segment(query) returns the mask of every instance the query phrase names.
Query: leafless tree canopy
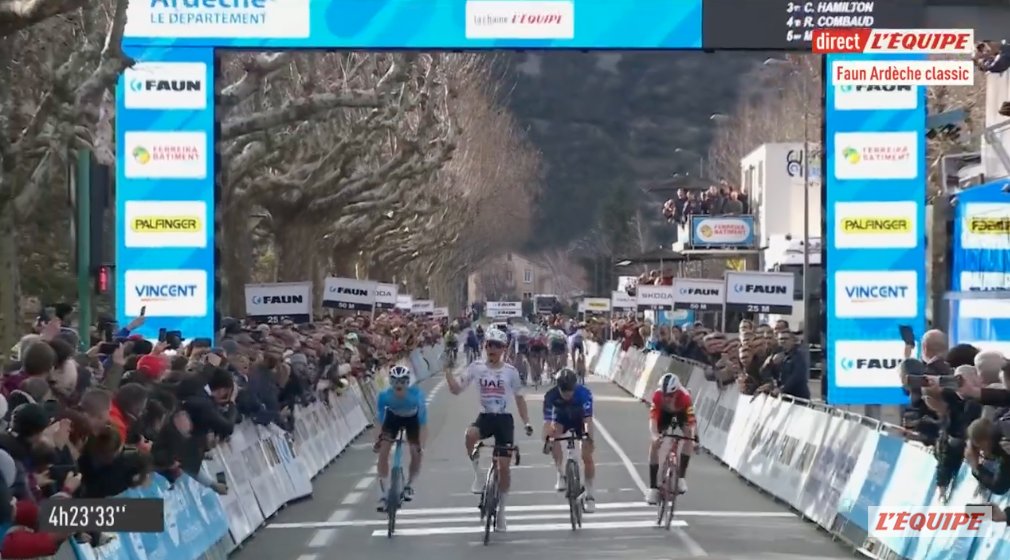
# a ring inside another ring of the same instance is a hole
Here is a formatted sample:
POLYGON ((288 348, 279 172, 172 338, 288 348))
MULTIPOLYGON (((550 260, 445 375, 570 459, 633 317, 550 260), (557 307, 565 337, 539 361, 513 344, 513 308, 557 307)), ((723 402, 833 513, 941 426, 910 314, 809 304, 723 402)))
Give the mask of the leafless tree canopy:
MULTIPOLYGON (((491 55, 447 53, 222 53, 220 164, 221 200, 217 214, 225 313, 243 313, 242 286, 251 281, 321 280, 330 273, 399 282, 405 291, 455 306, 461 304, 467 272, 507 248, 517 247, 529 233, 532 201, 541 182, 540 157, 504 105, 491 55)), ((34 285, 21 285, 21 265, 43 249, 17 242, 18 235, 55 216, 63 218, 56 243, 63 255, 69 245, 66 206, 50 202, 65 200, 66 167, 80 149, 92 149, 106 162, 113 158, 113 88, 120 73, 132 63, 120 50, 127 0, 78 1, 0 0, 0 317, 17 316, 21 294, 33 294, 34 285)), ((15 336, 16 324, 0 321, 9 330, 0 334, 0 343, 15 336)), ((70 272, 65 262, 55 272, 70 272)))

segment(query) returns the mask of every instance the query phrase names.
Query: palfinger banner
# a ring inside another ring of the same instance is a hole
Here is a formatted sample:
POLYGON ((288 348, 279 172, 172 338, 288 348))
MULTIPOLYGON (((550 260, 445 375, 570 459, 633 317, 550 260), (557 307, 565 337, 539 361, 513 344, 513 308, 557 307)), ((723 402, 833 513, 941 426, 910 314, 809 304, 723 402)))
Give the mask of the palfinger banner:
POLYGON ((311 320, 313 287, 311 282, 293 283, 251 284, 245 285, 246 316, 252 319, 272 324, 278 324, 284 321, 291 321, 297 323, 306 323, 311 320))
POLYGON ((626 291, 617 290, 612 291, 611 302, 611 306, 613 310, 633 310, 637 309, 637 301, 635 296, 631 296, 626 291))
POLYGON ((487 302, 486 313, 489 318, 513 318, 522 316, 522 302, 496 301, 491 302, 487 302))
POLYGON ((347 278, 329 277, 325 279, 324 288, 323 307, 346 311, 363 312, 371 312, 374 307, 378 283, 370 280, 360 280, 347 278))
POLYGON ((375 308, 378 310, 389 310, 395 308, 398 300, 398 287, 396 284, 380 283, 376 286, 375 308))
POLYGON ((730 312, 775 314, 791 314, 794 306, 795 278, 792 273, 762 272, 745 272, 725 271, 725 311, 730 312))
POLYGON ((676 296, 674 310, 719 311, 723 309, 725 281, 715 279, 699 279, 675 278, 672 283, 676 296))
POLYGON ((579 310, 584 313, 595 314, 608 313, 611 309, 611 300, 606 298, 583 298, 579 305, 579 310))

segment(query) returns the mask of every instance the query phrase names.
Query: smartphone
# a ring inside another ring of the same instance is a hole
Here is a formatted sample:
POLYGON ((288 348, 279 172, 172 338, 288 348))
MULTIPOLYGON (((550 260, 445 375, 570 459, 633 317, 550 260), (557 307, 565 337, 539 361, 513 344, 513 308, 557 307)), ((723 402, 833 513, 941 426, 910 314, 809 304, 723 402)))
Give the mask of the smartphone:
POLYGON ((109 355, 113 353, 117 349, 119 345, 113 342, 103 342, 99 347, 99 354, 105 355, 109 355))
POLYGON ((227 483, 227 479, 226 476, 224 472, 218 472, 216 475, 216 479, 217 483, 224 485, 228 484, 227 483))
POLYGON ((958 389, 962 386, 963 382, 963 378, 959 376, 945 376, 939 376, 939 384, 942 389, 958 389))
POLYGON ((114 341, 113 334, 113 327, 111 323, 105 323, 103 330, 103 337, 105 342, 110 343, 114 341))
POLYGON ((919 375, 908 375, 905 382, 909 389, 914 390, 921 390, 923 386, 924 382, 925 376, 919 375))
POLYGON ((163 327, 159 329, 158 338, 158 342, 164 342, 166 341, 167 329, 163 327))
POLYGON ((899 325, 899 333, 902 340, 907 346, 916 346, 916 340, 914 332, 911 326, 907 325, 899 325))
POLYGON ((142 306, 139 314, 141 317, 146 316, 146 306, 142 306))

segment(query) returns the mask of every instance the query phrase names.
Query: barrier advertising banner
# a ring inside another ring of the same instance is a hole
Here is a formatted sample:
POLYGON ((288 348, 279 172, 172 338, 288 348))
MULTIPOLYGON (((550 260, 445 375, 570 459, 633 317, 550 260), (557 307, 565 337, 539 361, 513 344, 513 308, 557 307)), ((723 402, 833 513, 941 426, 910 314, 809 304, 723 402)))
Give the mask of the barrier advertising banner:
POLYGON ((488 302, 486 308, 487 316, 491 318, 501 318, 522 317, 522 302, 512 302, 496 301, 494 302, 488 302))
MULTIPOLYGON (((926 283, 925 208, 926 193, 925 134, 926 109, 925 88, 917 86, 869 87, 827 85, 825 101, 825 181, 824 214, 826 222, 826 361, 827 402, 840 405, 903 404, 909 402, 896 375, 896 360, 902 357, 898 325, 909 325, 918 337, 926 329, 925 312, 926 283)), ((920 60, 926 55, 854 55, 828 55, 826 76, 832 75, 835 64, 856 60, 920 60)))
POLYGON ((579 305, 579 311, 591 314, 608 313, 611 309, 611 300, 606 298, 583 298, 579 305))
POLYGON ((371 312, 374 306, 378 282, 345 278, 329 277, 325 279, 324 290, 323 307, 352 311, 371 312))
POLYGON ((417 315, 432 315, 435 311, 435 302, 432 300, 413 300, 411 309, 411 313, 417 315))
POLYGON ((725 276, 725 311, 730 312, 784 314, 792 314, 794 302, 795 278, 792 273, 762 272, 744 272, 726 271, 725 276))
POLYGON ((650 310, 657 311, 672 311, 674 308, 675 296, 674 287, 663 285, 658 286, 644 285, 639 285, 636 289, 636 308, 640 311, 650 310))
POLYGON ((449 307, 434 307, 432 313, 433 318, 449 318, 449 307))
POLYGON ((250 318, 272 324, 277 324, 287 320, 297 323, 306 323, 311 320, 312 308, 312 295, 313 287, 311 282, 293 283, 251 284, 245 285, 246 316, 250 318))
POLYGON ((629 295, 626 291, 615 290, 617 291, 612 291, 611 304, 612 309, 617 310, 633 310, 637 309, 637 297, 629 295))
POLYGON ((280 2, 253 0, 245 2, 130 2, 124 43, 151 46, 205 46, 269 50, 286 49, 425 49, 594 48, 632 49, 637 48, 702 49, 702 0, 626 0, 616 3, 587 0, 506 1, 496 0, 372 0, 287 0, 280 2))
POLYGON ((714 311, 721 311, 724 304, 725 281, 713 279, 700 279, 674 278, 673 285, 676 296, 674 309, 679 310, 714 311))
POLYGON ((408 294, 404 294, 402 295, 397 295, 396 299, 395 308, 398 309, 409 312, 412 310, 412 305, 413 303, 412 296, 408 294))
POLYGON ((398 297, 398 286, 394 284, 383 283, 379 283, 376 288, 375 307, 378 310, 388 310, 396 308, 398 297))
POLYGON ((696 248, 703 247, 715 248, 726 247, 753 247, 755 243, 754 226, 754 217, 749 215, 727 216, 692 215, 690 219, 691 223, 691 246, 696 248))

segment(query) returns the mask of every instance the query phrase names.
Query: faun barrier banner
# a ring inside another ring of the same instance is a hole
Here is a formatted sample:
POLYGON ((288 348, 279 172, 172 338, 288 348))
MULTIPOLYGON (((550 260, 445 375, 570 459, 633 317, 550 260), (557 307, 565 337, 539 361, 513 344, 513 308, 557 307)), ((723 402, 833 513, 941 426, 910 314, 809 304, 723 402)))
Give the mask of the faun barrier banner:
POLYGON ((950 559, 997 560, 1010 558, 1010 531, 1004 523, 991 524, 980 534, 929 535, 927 531, 914 538, 875 539, 869 536, 869 508, 873 506, 944 506, 962 508, 971 503, 993 502, 1005 508, 1010 502, 1006 496, 992 496, 977 484, 966 465, 962 465, 944 504, 935 487, 936 460, 931 450, 888 433, 878 421, 816 403, 771 397, 740 395, 735 385, 721 388, 706 379, 701 364, 632 349, 623 353, 614 341, 601 345, 590 344, 588 352, 594 373, 611 380, 639 399, 647 399, 659 377, 668 370, 678 373, 693 395, 698 417, 698 431, 702 447, 740 476, 784 502, 843 541, 862 551, 866 556, 880 560, 946 560, 950 559))
MULTIPOLYGON (((148 487, 132 489, 119 497, 164 498, 166 531, 157 534, 119 533, 109 542, 99 547, 72 543, 57 554, 59 559, 96 560, 221 560, 252 536, 266 520, 291 501, 310 496, 313 490, 312 479, 343 452, 353 440, 375 421, 374 405, 376 393, 385 383, 385 375, 379 374, 374 380, 354 381, 339 395, 329 392, 326 402, 314 402, 295 411, 295 430, 289 434, 274 426, 259 426, 247 421, 238 425, 230 439, 213 450, 203 467, 209 481, 224 476, 229 489, 227 495, 219 496, 196 480, 184 476, 173 484, 158 475, 148 487)), ((442 372, 443 346, 439 345, 414 350, 407 361, 420 381, 442 372)))

